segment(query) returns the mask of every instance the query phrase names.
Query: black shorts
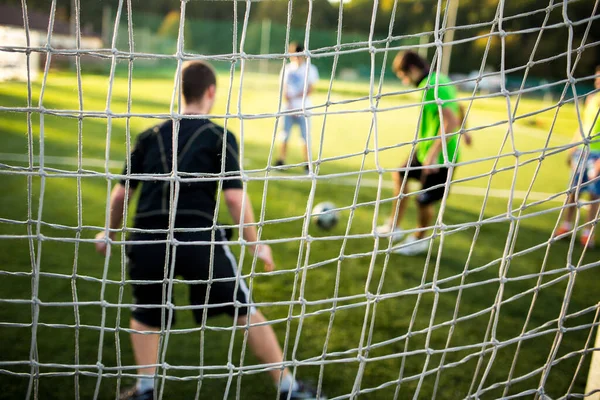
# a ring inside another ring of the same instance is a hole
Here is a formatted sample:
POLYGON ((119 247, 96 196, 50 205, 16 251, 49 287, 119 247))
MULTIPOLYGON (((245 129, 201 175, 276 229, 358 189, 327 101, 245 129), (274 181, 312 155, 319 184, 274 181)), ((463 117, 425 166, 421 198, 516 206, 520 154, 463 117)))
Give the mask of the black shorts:
MULTIPOLYGON (((163 321, 163 308, 164 310, 164 325, 171 319, 171 324, 175 323, 174 308, 166 306, 174 301, 168 297, 169 289, 168 281, 174 247, 170 246, 169 257, 166 256, 167 245, 163 242, 146 244, 127 244, 127 254, 129 261, 129 276, 132 281, 153 281, 132 283, 134 303, 143 307, 134 307, 131 314, 134 319, 149 326, 160 327, 163 321), (154 305, 158 307, 144 307, 154 305)), ((248 288, 244 280, 240 278, 236 290, 237 263, 228 246, 223 244, 214 244, 214 265, 211 280, 208 303, 206 299, 208 285, 204 283, 189 284, 189 299, 196 322, 201 323, 205 311, 208 317, 224 313, 234 316, 244 316, 251 310, 251 300, 248 288)), ((209 280, 211 244, 191 245, 180 244, 176 246, 174 277, 180 277, 186 280, 209 280)), ((211 232, 179 232, 175 234, 178 241, 186 242, 195 241, 210 241, 211 232)), ((136 233, 129 237, 131 241, 166 240, 166 234, 136 233)), ((215 237, 216 241, 223 241, 225 236, 223 231, 217 231, 215 237)))
MULTIPOLYGON (((446 183, 449 171, 447 167, 440 167, 437 172, 428 174, 423 182, 423 173, 422 164, 417 160, 416 155, 413 155, 408 171, 400 171, 398 172, 401 178, 406 173, 407 178, 417 180, 422 183, 422 188, 424 191, 417 196, 417 203, 421 205, 428 205, 433 203, 442 199, 447 189, 446 183)), ((403 168, 406 168, 408 161, 407 162, 403 168)))

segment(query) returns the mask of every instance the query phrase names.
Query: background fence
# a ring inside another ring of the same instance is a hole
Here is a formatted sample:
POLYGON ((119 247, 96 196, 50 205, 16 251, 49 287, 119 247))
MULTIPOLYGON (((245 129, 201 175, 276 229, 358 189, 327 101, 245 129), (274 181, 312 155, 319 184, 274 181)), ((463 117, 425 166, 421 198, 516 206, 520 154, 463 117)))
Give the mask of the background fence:
MULTIPOLYGON (((319 68, 322 78, 331 76, 334 63, 336 63, 336 79, 345 80, 368 80, 371 75, 371 59, 367 44, 369 38, 367 33, 342 32, 341 39, 342 52, 335 61, 333 48, 337 43, 337 31, 311 28, 308 48, 316 54, 310 61, 319 68)), ((138 12, 132 16, 135 51, 141 53, 172 55, 176 53, 179 24, 179 15, 176 11, 166 15, 138 12)), ((234 22, 187 18, 184 33, 184 48, 187 53, 210 56, 229 55, 234 52, 234 22)), ((286 26, 269 20, 248 22, 244 50, 247 55, 282 54, 286 51, 286 26)), ((173 59, 155 59, 136 59, 134 67, 138 74, 165 75, 172 76, 176 63, 173 59)), ((538 88, 524 94, 529 97, 543 97, 550 99, 560 97, 565 85, 559 82, 550 87, 543 87, 549 82, 545 79, 529 75, 525 83, 525 88, 538 88)), ((248 59, 245 66, 247 71, 270 73, 279 73, 283 60, 278 57, 266 59, 248 59)), ((123 51, 130 50, 127 15, 122 14, 118 29, 117 48, 123 51)), ((427 36, 406 38, 392 41, 389 46, 396 48, 400 46, 421 46, 427 43, 427 36)), ((520 89, 523 79, 523 73, 505 73, 506 87, 510 90, 520 89)), ((305 29, 290 27, 289 40, 304 43, 305 29)), ((382 70, 384 52, 376 54, 373 74, 377 80, 382 70)), ((593 90, 593 80, 587 80, 577 84, 578 96, 593 90)), ((114 11, 107 19, 109 25, 104 29, 111 34, 104 36, 108 46, 111 42, 115 16, 114 11)), ((391 66, 395 49, 388 54, 385 71, 386 79, 394 79, 391 66)), ((228 70, 232 63, 224 58, 211 60, 217 69, 228 70)), ((384 37, 373 36, 374 48, 385 49, 384 37)), ((236 51, 240 51, 240 39, 243 25, 240 21, 237 26, 236 51)), ((434 54, 434 49, 419 48, 420 52, 431 60, 434 54)), ((476 71, 469 74, 454 74, 455 79, 473 79, 476 71)), ((475 82, 461 86, 462 90, 471 91, 475 82)), ((501 78, 498 71, 497 75, 492 78, 497 84, 501 78)), ((121 72, 127 71, 124 63, 120 67, 121 72)), ((566 98, 573 96, 570 87, 566 98)))

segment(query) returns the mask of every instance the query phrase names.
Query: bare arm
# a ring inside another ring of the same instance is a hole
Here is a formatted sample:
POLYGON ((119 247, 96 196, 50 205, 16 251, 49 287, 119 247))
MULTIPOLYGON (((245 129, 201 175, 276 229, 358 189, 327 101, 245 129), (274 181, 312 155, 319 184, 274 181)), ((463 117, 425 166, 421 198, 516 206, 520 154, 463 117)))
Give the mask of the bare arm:
MULTIPOLYGON (((458 124, 461 128, 465 129, 467 128, 466 119, 466 112, 463 105, 459 104, 458 124)), ((472 144, 472 138, 469 132, 463 131, 462 134, 466 145, 470 147, 472 144)))
MULTIPOLYGON (((572 163, 572 159, 579 146, 572 146, 574 147, 570 147, 567 151, 567 156, 566 160, 567 166, 572 167, 573 167, 572 163)), ((574 134, 570 143, 571 144, 577 143, 581 140, 581 136, 579 128, 578 127, 574 133, 574 134)))
POLYGON ((264 262, 266 271, 272 271, 275 267, 272 257, 270 246, 263 244, 257 245, 257 231, 254 225, 255 219, 250 199, 244 192, 243 189, 232 189, 224 190, 225 201, 235 224, 240 224, 243 210, 244 219, 243 222, 243 238, 250 243, 248 247, 255 254, 264 262), (243 202, 245 207, 242 209, 243 202))
MULTIPOLYGON (((109 217, 109 229, 113 230, 122 227, 123 214, 126 197, 129 203, 130 202, 134 191, 134 189, 130 189, 127 197, 126 189, 121 183, 117 183, 114 187, 111 193, 109 217)), ((107 244, 105 241, 96 242, 96 250, 102 254, 106 254, 107 244)), ((96 239, 104 239, 106 236, 106 231, 102 231, 96 235, 96 239)), ((111 240, 115 238, 116 232, 112 231, 107 234, 111 240)))
MULTIPOLYGON (((244 227, 243 236, 246 241, 252 243, 256 243, 257 238, 256 226, 246 224, 253 224, 255 220, 254 214, 249 197, 244 193, 243 189, 228 189, 224 191, 224 195, 227 206, 235 224, 240 224, 242 213, 242 205, 245 196, 244 221, 244 227)), ((251 244, 250 247, 254 250, 255 245, 251 244)))
MULTIPOLYGON (((456 131, 460 127, 460 123, 457 117, 453 111, 448 108, 442 108, 442 113, 445 133, 451 133, 456 131)), ((442 135, 442 130, 440 129, 439 135, 440 137, 434 141, 427 154, 426 159, 424 164, 425 166, 437 164, 438 157, 442 149, 443 142, 442 135)), ((423 171, 427 174, 436 171, 436 169, 426 169, 423 171)))

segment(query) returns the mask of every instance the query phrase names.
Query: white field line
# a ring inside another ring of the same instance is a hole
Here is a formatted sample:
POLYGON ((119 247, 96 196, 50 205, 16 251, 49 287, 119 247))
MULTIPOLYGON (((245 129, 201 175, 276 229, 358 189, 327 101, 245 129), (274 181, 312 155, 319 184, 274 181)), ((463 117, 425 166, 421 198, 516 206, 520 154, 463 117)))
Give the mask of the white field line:
MULTIPOLYGON (((488 193, 485 188, 459 184, 451 185, 451 193, 454 195, 461 195, 483 197, 487 196, 493 198, 508 199, 511 193, 511 190, 499 189, 490 189, 488 193)), ((550 201, 560 203, 564 202, 563 196, 548 199, 556 193, 538 192, 531 191, 527 197, 531 201, 550 201)), ((66 157, 44 156, 44 160, 47 164, 76 166, 78 161, 76 157, 66 157)), ((0 161, 10 161, 22 163, 28 163, 28 158, 26 155, 14 153, 0 153, 0 161)), ((99 167, 104 168, 106 164, 105 159, 89 158, 82 158, 82 167, 99 167)), ((357 178, 343 178, 327 181, 328 184, 350 186, 356 186, 357 178)), ((361 186, 374 188, 378 187, 379 181, 375 179, 361 178, 361 186)), ((527 194, 527 191, 516 190, 512 192, 513 199, 518 200, 524 199, 527 194)), ((125 162, 114 160, 108 160, 108 166, 113 169, 122 168, 125 162)), ((385 180, 381 183, 383 188, 392 189, 393 185, 389 180, 385 180)), ((35 156, 34 163, 39 166, 39 157, 35 156)))

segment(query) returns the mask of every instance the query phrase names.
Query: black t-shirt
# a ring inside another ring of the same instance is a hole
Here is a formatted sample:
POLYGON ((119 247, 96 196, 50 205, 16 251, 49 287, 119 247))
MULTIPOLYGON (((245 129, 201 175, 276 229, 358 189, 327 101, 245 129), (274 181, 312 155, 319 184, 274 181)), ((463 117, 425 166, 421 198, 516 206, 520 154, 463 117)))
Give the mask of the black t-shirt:
MULTIPOLYGON (((222 189, 242 188, 237 141, 232 133, 223 131, 223 128, 206 119, 182 119, 179 126, 177 148, 177 170, 180 181, 177 205, 175 226, 210 226, 214 218, 218 181, 222 180, 222 189), (225 153, 223 153, 223 139, 226 139, 225 153)), ((173 159, 173 121, 169 120, 138 135, 134 148, 130 156, 130 174, 135 176, 128 178, 130 188, 136 188, 141 181, 142 186, 134 224, 136 228, 146 228, 167 229, 172 198, 171 187, 176 188, 175 182, 161 179, 136 179, 136 175, 151 175, 163 178, 171 176, 173 159)), ((127 176, 127 163, 122 174, 127 176)), ((125 184, 126 179, 120 182, 125 184)))

